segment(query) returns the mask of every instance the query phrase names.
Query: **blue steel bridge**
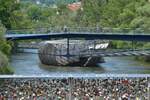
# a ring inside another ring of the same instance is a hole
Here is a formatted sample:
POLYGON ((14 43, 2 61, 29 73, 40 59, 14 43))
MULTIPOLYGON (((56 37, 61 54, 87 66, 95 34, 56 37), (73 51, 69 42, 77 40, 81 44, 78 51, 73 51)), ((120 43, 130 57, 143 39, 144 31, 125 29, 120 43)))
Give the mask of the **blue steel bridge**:
POLYGON ((20 40, 24 40, 35 39, 39 39, 46 40, 55 39, 70 38, 70 39, 73 38, 87 39, 90 40, 96 39, 109 40, 114 40, 129 41, 138 41, 136 42, 141 41, 150 42, 150 33, 149 35, 147 34, 133 34, 135 35, 131 34, 125 34, 117 33, 119 34, 106 33, 108 34, 102 33, 97 33, 81 32, 70 32, 66 33, 55 33, 39 34, 9 34, 5 35, 5 38, 8 40, 13 40, 11 41, 20 40))
POLYGON ((111 41, 112 40, 129 41, 133 43, 136 42, 150 42, 150 33, 145 33, 143 30, 139 29, 134 30, 130 29, 124 29, 122 30, 118 29, 106 28, 102 29, 98 28, 67 28, 63 29, 59 28, 60 29, 46 28, 42 28, 37 30, 36 31, 32 29, 14 30, 8 30, 5 36, 5 37, 8 41, 25 40, 33 40, 37 39, 46 40, 56 39, 54 40, 61 39, 67 39, 67 55, 60 55, 63 56, 84 56, 88 57, 95 56, 142 56, 146 55, 146 56, 150 55, 150 50, 148 49, 131 49, 123 50, 125 49, 119 50, 109 50, 91 51, 87 50, 87 52, 75 55, 71 55, 69 52, 69 42, 71 39, 92 40, 107 40, 111 41))

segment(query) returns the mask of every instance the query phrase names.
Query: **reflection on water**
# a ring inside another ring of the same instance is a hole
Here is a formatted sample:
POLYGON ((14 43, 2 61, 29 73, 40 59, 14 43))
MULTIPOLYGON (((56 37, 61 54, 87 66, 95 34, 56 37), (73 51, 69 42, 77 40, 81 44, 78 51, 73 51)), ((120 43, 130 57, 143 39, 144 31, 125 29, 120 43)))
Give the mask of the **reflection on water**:
POLYGON ((99 63, 99 67, 62 67, 50 66, 42 65, 40 62, 37 54, 25 53, 17 53, 12 56, 11 63, 11 67, 12 65, 15 71, 15 74, 20 75, 36 75, 34 74, 41 75, 41 74, 48 75, 46 74, 50 75, 55 74, 57 75, 62 74, 68 74, 68 73, 73 75, 80 74, 99 74, 110 73, 114 74, 115 73, 120 74, 124 73, 126 74, 130 73, 139 74, 139 73, 141 74, 150 73, 150 65, 146 64, 136 61, 134 61, 134 59, 130 57, 106 57, 105 60, 107 62, 100 64, 99 63))

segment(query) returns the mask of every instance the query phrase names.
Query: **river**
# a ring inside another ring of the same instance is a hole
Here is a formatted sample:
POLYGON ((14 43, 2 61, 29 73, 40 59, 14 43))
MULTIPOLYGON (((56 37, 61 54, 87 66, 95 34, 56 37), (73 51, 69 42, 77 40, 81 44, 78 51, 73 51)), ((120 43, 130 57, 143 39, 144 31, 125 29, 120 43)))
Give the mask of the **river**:
POLYGON ((109 73, 114 74, 149 74, 150 72, 150 64, 143 63, 138 61, 135 61, 133 57, 105 57, 105 63, 97 64, 100 66, 96 67, 62 67, 50 66, 42 65, 39 60, 38 55, 33 53, 27 53, 29 51, 35 51, 33 50, 24 50, 27 51, 26 53, 19 53, 13 54, 11 58, 11 62, 10 65, 12 66, 14 70, 14 74, 17 75, 54 75, 54 74, 59 76, 61 74, 68 74, 68 73, 73 75, 86 74, 111 74, 109 73))

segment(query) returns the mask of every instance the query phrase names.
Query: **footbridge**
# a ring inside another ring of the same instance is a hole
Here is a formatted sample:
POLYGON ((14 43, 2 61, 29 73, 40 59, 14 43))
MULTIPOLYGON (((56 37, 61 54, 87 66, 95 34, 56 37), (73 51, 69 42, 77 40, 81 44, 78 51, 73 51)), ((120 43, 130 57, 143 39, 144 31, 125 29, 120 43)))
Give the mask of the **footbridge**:
POLYGON ((50 28, 51 29, 39 29, 35 31, 27 29, 23 30, 8 30, 6 33, 5 38, 8 40, 13 40, 11 41, 20 40, 38 39, 46 40, 55 39, 71 38, 69 39, 72 39, 73 38, 93 40, 94 39, 112 40, 132 41, 145 41, 149 42, 150 40, 150 35, 147 31, 147 33, 143 32, 143 30, 139 29, 134 30, 128 29, 121 29, 123 30, 116 29, 112 29, 106 28, 102 29, 96 28, 77 28, 75 29, 69 28, 61 30, 59 28, 58 30, 50 28))
MULTIPOLYGON (((121 29, 116 29, 102 28, 104 29, 96 28, 69 28, 59 29, 55 30, 51 28, 49 30, 49 28, 47 29, 38 29, 38 31, 26 29, 24 30, 8 30, 6 33, 5 38, 10 41, 23 40, 28 40, 33 39, 31 40, 38 39, 44 40, 59 39, 67 39, 67 54, 63 55, 52 55, 53 56, 65 56, 70 57, 74 56, 87 57, 96 57, 100 56, 104 57, 123 56, 149 56, 150 54, 150 50, 148 49, 133 49, 124 50, 126 49, 118 50, 107 49, 105 50, 87 50, 86 52, 82 52, 75 54, 77 55, 73 55, 68 51, 70 51, 69 44, 69 40, 73 39, 86 40, 97 40, 95 39, 102 40, 119 40, 123 41, 140 42, 150 42, 150 33, 148 32, 146 32, 140 29, 134 29, 136 30, 129 29, 125 29, 119 30, 121 29)), ((51 55, 52 54, 45 54, 47 55, 51 55)))

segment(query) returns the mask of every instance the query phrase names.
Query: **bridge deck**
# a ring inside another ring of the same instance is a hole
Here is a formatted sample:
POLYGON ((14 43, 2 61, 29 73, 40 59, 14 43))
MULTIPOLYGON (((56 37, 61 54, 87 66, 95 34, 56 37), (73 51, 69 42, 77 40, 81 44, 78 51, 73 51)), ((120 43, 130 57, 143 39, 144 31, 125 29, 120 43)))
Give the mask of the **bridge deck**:
POLYGON ((96 39, 111 40, 115 40, 130 41, 145 41, 149 42, 150 40, 150 34, 118 34, 106 33, 108 34, 104 33, 97 33, 81 32, 72 32, 66 33, 60 32, 62 33, 56 33, 40 34, 9 34, 5 35, 5 38, 8 40, 20 40, 35 39, 45 39, 49 40, 53 38, 57 39, 64 38, 80 38, 92 40, 92 39, 96 39))

